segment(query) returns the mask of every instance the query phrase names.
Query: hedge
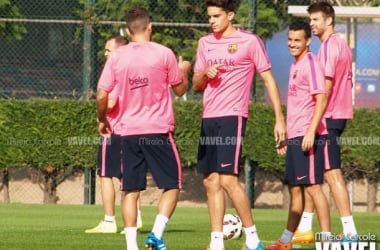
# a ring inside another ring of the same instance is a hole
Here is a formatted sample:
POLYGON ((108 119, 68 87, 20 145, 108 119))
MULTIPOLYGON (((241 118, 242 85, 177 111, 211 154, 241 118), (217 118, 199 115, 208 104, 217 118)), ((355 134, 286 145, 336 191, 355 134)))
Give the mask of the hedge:
MULTIPOLYGON (((0 100, 0 167, 5 168, 12 167, 31 166, 43 168, 53 166, 57 169, 64 169, 78 167, 96 167, 96 156, 99 137, 97 130, 95 101, 61 100, 32 100, 0 100)), ((342 139, 342 146, 344 171, 353 177, 367 177, 377 179, 379 175, 380 151, 380 109, 355 109, 355 119, 348 122, 347 127, 342 139)), ((281 173, 284 171, 284 157, 276 154, 273 134, 274 118, 272 108, 263 104, 251 104, 250 111, 243 147, 243 156, 257 163, 259 167, 265 170, 281 173)), ((175 136, 184 167, 190 167, 196 165, 197 150, 200 128, 202 104, 198 101, 175 101, 175 106, 176 125, 175 136)))

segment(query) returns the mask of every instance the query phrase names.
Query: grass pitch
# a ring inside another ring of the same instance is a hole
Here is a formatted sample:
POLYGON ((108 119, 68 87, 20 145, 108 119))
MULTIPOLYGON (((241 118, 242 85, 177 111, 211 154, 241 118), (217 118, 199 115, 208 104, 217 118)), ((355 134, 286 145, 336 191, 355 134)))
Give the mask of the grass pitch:
MULTIPOLYGON (((103 250, 126 249, 125 239, 124 235, 116 234, 85 234, 84 230, 95 226, 103 217, 102 206, 66 205, 7 204, 0 204, 0 249, 15 250, 48 250, 103 250)), ((167 227, 164 237, 169 250, 201 250, 209 241, 210 232, 207 208, 178 207, 167 227)), ((253 209, 253 213, 259 235, 265 246, 279 238, 284 228, 287 217, 287 211, 274 209, 253 209)), ((360 234, 371 234, 377 236, 377 249, 380 249, 380 213, 353 213, 357 228, 360 234)), ((156 207, 142 207, 142 212, 144 227, 138 234, 139 249, 144 249, 144 241, 151 229, 156 211, 156 207)), ((244 235, 241 239, 225 241, 225 249, 230 250, 239 250, 244 242, 244 235)), ((341 224, 337 212, 332 212, 332 233, 341 233, 341 224)), ((314 244, 294 245, 294 249, 315 249, 314 244)), ((120 231, 122 227, 120 208, 117 207, 117 221, 120 231)), ((318 229, 318 225, 315 220, 313 228, 318 229)), ((235 210, 227 210, 232 214, 235 210)))

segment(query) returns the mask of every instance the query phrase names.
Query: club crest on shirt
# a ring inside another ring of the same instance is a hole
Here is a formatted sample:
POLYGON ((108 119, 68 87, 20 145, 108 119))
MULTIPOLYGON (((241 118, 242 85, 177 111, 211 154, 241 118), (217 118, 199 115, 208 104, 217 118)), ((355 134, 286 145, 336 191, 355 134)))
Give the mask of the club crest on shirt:
POLYGON ((297 76, 298 70, 295 70, 293 73, 292 77, 294 80, 297 76))
POLYGON ((228 52, 232 54, 233 53, 235 53, 238 49, 238 45, 236 44, 231 44, 229 45, 228 46, 228 52))

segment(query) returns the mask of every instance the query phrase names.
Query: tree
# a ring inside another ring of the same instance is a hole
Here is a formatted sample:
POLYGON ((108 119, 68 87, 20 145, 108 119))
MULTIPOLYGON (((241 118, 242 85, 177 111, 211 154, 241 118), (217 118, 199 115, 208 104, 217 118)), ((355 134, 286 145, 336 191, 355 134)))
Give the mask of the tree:
MULTIPOLYGON (((23 35, 27 33, 27 31, 23 24, 14 22, 0 22, 0 38, 2 38, 10 42, 10 41, 15 40, 21 40, 23 36, 23 35)), ((12 4, 10 0, 0 0, 0 16, 10 18, 21 18, 23 17, 18 7, 12 4)))
MULTIPOLYGON (((153 23, 154 23, 152 40, 160 43, 171 48, 178 55, 182 55, 185 59, 190 60, 194 59, 198 39, 209 32, 206 10, 203 0, 132 0, 126 2, 122 0, 109 1, 107 0, 99 0, 95 3, 91 3, 87 0, 79 0, 84 9, 77 10, 77 14, 83 19, 85 24, 91 24, 93 32, 98 34, 99 38, 97 42, 100 52, 104 46, 106 40, 111 34, 116 33, 125 28, 125 22, 124 18, 127 10, 134 6, 141 6, 146 8, 150 11, 153 23), (114 21, 118 23, 106 25, 101 25, 105 21, 114 21)), ((284 3, 273 4, 270 2, 259 0, 257 7, 257 20, 256 33, 264 39, 269 38, 276 32, 283 28, 281 19, 286 14, 278 15, 280 6, 284 7, 284 3)), ((250 27, 252 12, 253 11, 249 4, 249 0, 237 1, 238 9, 235 22, 243 27, 250 27)), ((103 53, 99 52, 98 56, 101 57, 103 53)))

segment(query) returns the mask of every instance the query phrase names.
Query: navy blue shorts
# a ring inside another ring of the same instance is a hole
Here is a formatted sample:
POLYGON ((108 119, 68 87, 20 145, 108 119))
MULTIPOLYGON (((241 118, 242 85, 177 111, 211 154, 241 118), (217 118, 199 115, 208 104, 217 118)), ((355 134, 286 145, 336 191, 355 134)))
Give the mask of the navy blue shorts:
POLYGON ((182 189, 182 170, 179 153, 176 146, 174 139, 171 133, 167 134, 152 134, 140 135, 122 136, 122 151, 123 175, 121 183, 121 190, 125 191, 130 190, 145 190, 147 182, 146 179, 147 172, 149 169, 155 182, 160 189, 182 189))
POLYGON ((101 143, 98 148, 97 167, 97 174, 102 177, 110 177, 121 178, 121 136, 119 135, 112 134, 111 137, 106 138, 102 137, 101 139, 101 143))
POLYGON ((198 160, 197 169, 198 173, 208 174, 213 172, 239 174, 240 170, 240 160, 242 147, 242 143, 245 131, 246 123, 246 118, 235 116, 227 116, 229 117, 207 118, 203 118, 202 121, 200 138, 198 150, 198 160))
POLYGON ((325 162, 325 156, 327 151, 326 144, 326 135, 316 135, 315 140, 314 147, 307 152, 302 151, 301 148, 303 137, 298 137, 292 138, 287 140, 286 167, 284 183, 290 185, 303 185, 322 184, 324 179, 323 178, 325 162))
POLYGON ((335 119, 327 118, 326 120, 326 124, 328 132, 328 157, 326 160, 326 164, 325 168, 326 170, 333 169, 337 169, 341 168, 341 157, 340 138, 345 128, 347 119, 335 119))

